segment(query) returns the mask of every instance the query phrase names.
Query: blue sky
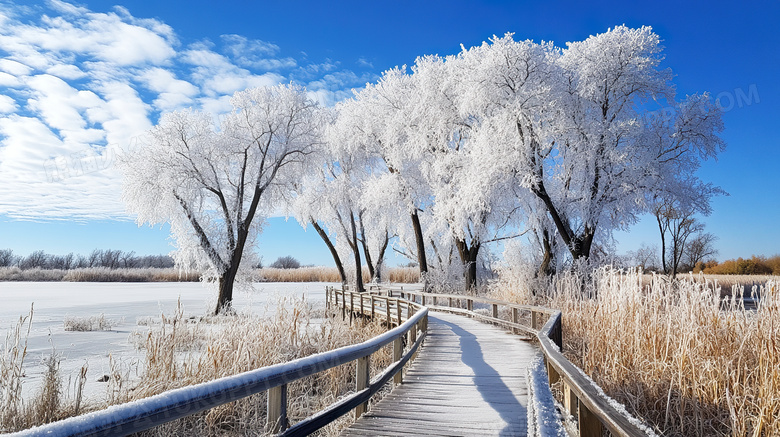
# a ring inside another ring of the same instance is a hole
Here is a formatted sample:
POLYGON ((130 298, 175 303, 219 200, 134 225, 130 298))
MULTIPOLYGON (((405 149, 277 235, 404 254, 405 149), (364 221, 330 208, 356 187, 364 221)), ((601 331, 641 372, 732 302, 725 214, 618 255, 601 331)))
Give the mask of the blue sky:
MULTIPOLYGON (((666 58, 663 65, 673 69, 679 96, 708 90, 726 108, 724 138, 728 145, 718 161, 705 163, 699 176, 724 188, 731 195, 713 200, 714 213, 705 219, 708 230, 718 236, 719 259, 780 253, 780 213, 778 136, 780 57, 780 37, 776 31, 780 8, 776 2, 650 2, 532 2, 400 1, 280 2, 199 0, 184 2, 162 1, 0 2, 0 248, 8 247, 21 255, 40 248, 52 253, 87 253, 93 248, 114 248, 152 254, 170 251, 167 228, 138 228, 124 212, 117 175, 112 165, 118 149, 132 147, 133 138, 152 126, 162 112, 190 106, 217 111, 225 108, 225 96, 245 87, 291 81, 305 85, 326 106, 350 95, 350 89, 374 80, 384 69, 411 63, 422 54, 451 54, 505 32, 515 32, 515 39, 551 40, 560 46, 621 24, 636 27, 649 24, 662 37, 666 58)), ((295 221, 274 218, 260 239, 260 251, 267 263, 282 255, 294 255, 306 264, 332 264, 327 251, 312 230, 305 234, 295 221)), ((628 233, 617 233, 620 251, 635 250, 642 243, 659 244, 653 220, 643 220, 628 233)))

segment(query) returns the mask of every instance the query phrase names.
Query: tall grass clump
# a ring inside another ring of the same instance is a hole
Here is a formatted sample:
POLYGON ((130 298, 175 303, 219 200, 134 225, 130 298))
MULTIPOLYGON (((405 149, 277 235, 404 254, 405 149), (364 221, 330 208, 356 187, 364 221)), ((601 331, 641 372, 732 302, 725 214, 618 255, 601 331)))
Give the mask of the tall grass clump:
MULTIPOLYGON (((262 281, 269 282, 333 282, 337 283, 341 281, 337 268, 333 267, 320 267, 280 268, 270 268, 270 267, 259 269, 259 275, 262 281)), ((420 279, 418 267, 392 267, 383 270, 383 281, 388 281, 392 283, 417 283, 420 279)), ((371 279, 366 267, 363 271, 363 282, 368 283, 371 279)), ((353 279, 350 274, 348 279, 353 279)))
MULTIPOLYGON (((275 308, 269 307, 266 316, 247 314, 206 317, 186 317, 180 306, 174 314, 163 315, 158 323, 144 323, 144 329, 134 332, 131 340, 144 355, 136 367, 124 365, 112 358, 106 378, 107 386, 105 399, 84 401, 83 392, 87 369, 84 365, 71 390, 64 390, 59 366, 60 358, 55 352, 43 362, 44 371, 39 390, 26 400, 22 395, 22 384, 25 378, 25 360, 32 315, 20 318, 15 328, 9 331, 0 356, 0 432, 13 432, 125 402, 144 398, 173 389, 216 379, 365 341, 385 331, 381 324, 359 320, 353 326, 327 314, 324 309, 315 309, 306 300, 289 298, 280 300, 275 308)), ((266 393, 261 393, 241 400, 182 419, 142 433, 151 436, 186 435, 208 436, 221 435, 261 435, 264 431, 266 416, 266 393)), ((288 418, 294 423, 326 407, 355 389, 354 361, 288 384, 288 418)), ((372 374, 376 375, 391 362, 391 345, 371 355, 372 374)), ((323 435, 335 435, 352 420, 350 414, 324 429, 323 435)), ((99 323, 99 318, 87 321, 92 329, 99 323)))
POLYGON ((31 307, 29 316, 21 316, 14 328, 8 331, 0 356, 0 432, 24 428, 24 405, 22 395, 22 383, 24 375, 23 367, 27 352, 27 340, 31 328, 33 311, 31 307))
POLYGON ((196 282, 200 280, 200 274, 197 272, 189 272, 173 268, 126 268, 112 269, 105 267, 94 267, 90 268, 79 268, 67 271, 62 280, 70 282, 196 282))
MULTIPOLYGON (((313 316, 325 316, 312 310, 305 300, 281 301, 274 316, 269 318, 246 315, 209 317, 194 321, 184 318, 180 312, 169 318, 164 318, 162 324, 137 340, 139 347, 146 351, 145 368, 139 380, 115 402, 123 402, 147 397, 165 391, 292 360, 364 341, 383 332, 384 328, 376 323, 367 323, 355 329, 338 319, 328 318, 313 320, 313 316)), ((265 426, 266 393, 261 393, 164 426, 146 433, 150 435, 216 435, 226 432, 233 434, 255 433, 265 426)), ((324 408, 355 389, 354 363, 349 363, 288 384, 288 415, 292 424, 324 408)), ((391 362, 391 353, 386 348, 372 356, 373 374, 391 362)))
POLYGON ((260 268, 259 275, 262 281, 269 282, 341 282, 338 270, 334 267, 320 267, 304 267, 288 269, 286 268, 260 268))
POLYGON ((15 266, 9 267, 0 267, 0 281, 18 281, 41 282, 53 282, 62 281, 68 272, 67 270, 55 269, 47 269, 35 268, 23 270, 15 266))
POLYGON ((563 274, 551 281, 546 291, 546 304, 563 310, 564 352, 568 359, 587 373, 611 396, 626 405, 628 411, 652 423, 658 432, 668 436, 707 435, 760 436, 780 435, 780 294, 780 283, 772 280, 757 288, 760 299, 756 309, 746 309, 741 298, 743 290, 735 286, 729 299, 722 299, 720 291, 713 284, 690 277, 672 281, 664 276, 656 276, 644 287, 642 273, 617 271, 603 267, 587 275, 563 274))
POLYGON ((387 275, 389 282, 394 283, 415 283, 420 282, 420 276, 418 267, 396 267, 387 269, 387 275))

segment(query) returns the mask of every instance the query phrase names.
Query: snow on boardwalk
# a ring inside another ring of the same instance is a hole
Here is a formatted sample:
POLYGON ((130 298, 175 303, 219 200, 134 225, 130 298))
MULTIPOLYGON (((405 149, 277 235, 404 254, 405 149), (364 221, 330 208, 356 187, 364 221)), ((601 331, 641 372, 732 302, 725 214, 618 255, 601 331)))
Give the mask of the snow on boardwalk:
POLYGON ((539 352, 537 347, 499 328, 463 316, 437 312, 429 314, 429 332, 424 346, 404 377, 404 382, 376 404, 351 427, 342 432, 343 436, 381 435, 385 436, 422 435, 471 436, 479 435, 522 436, 526 434, 526 414, 527 396, 526 369, 539 352))

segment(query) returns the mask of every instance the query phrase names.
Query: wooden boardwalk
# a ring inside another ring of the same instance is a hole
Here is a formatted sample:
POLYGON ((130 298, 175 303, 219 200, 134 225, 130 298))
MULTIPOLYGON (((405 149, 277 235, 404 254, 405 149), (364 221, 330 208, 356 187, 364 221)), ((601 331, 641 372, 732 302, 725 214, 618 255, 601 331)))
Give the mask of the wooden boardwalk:
POLYGON ((341 434, 345 436, 371 436, 432 435, 465 436, 483 435, 524 436, 527 429, 526 416, 527 395, 526 368, 539 352, 537 347, 502 329, 463 316, 437 312, 429 315, 429 331, 424 346, 404 377, 404 383, 397 387, 341 434))

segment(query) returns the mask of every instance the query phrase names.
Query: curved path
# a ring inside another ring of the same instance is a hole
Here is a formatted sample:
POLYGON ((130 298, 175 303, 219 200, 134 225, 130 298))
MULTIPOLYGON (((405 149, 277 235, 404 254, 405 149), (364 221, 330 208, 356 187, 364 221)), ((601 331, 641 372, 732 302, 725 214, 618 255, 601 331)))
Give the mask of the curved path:
POLYGON ((539 352, 537 347, 500 328, 458 315, 437 312, 429 314, 429 330, 424 346, 404 377, 404 383, 371 407, 369 411, 343 432, 344 436, 371 436, 432 435, 465 436, 483 435, 524 436, 527 430, 526 415, 527 396, 526 369, 539 352))

